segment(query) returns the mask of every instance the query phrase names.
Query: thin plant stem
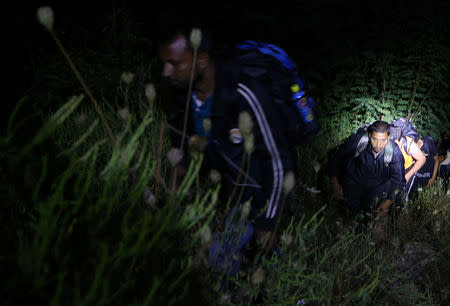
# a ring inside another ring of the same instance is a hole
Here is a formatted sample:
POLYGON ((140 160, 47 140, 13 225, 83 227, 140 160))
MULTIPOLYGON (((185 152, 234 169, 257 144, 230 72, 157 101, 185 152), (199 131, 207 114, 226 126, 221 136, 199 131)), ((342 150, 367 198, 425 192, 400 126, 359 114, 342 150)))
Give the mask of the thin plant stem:
POLYGON ((180 150, 183 149, 184 143, 186 137, 187 125, 188 116, 189 112, 189 108, 192 90, 193 85, 193 81, 195 73, 195 68, 197 60, 197 48, 194 48, 193 57, 193 61, 190 78, 188 91, 186 99, 186 104, 184 116, 183 126, 183 130, 180 147, 180 150))
MULTIPOLYGON (((124 156, 116 139, 113 134, 112 130, 107 121, 101 109, 93 95, 80 73, 71 59, 70 55, 69 55, 52 29, 49 29, 50 34, 55 41, 58 47, 64 56, 72 70, 81 84, 84 90, 93 104, 96 111, 100 117, 103 124, 112 142, 112 144, 118 151, 123 162, 127 161, 126 160, 125 156, 124 156)), ((133 181, 137 181, 136 173, 132 172, 133 181)))
MULTIPOLYGON (((194 47, 193 52, 193 61, 189 83, 188 91, 186 101, 186 105, 184 114, 183 125, 183 129, 181 137, 180 150, 183 150, 186 136, 187 127, 187 123, 189 112, 189 108, 192 89, 193 85, 193 81, 195 72, 195 68, 197 60, 197 49, 198 48, 194 47)), ((172 190, 175 188, 177 176, 177 168, 176 166, 173 170, 171 189, 172 190)))
POLYGON ((58 47, 66 59, 70 67, 75 74, 89 98, 92 102, 104 125, 104 126, 108 133, 115 146, 117 144, 111 129, 106 120, 97 102, 92 93, 86 84, 84 80, 67 52, 61 43, 53 30, 49 30, 52 37, 55 41, 58 47))
POLYGON ((414 120, 417 115, 419 115, 420 112, 419 111, 424 102, 427 98, 429 98, 431 92, 434 88, 434 83, 433 83, 425 95, 421 100, 417 108, 417 111, 412 115, 411 120, 412 121, 414 120))
POLYGON ((161 127, 160 131, 158 148, 157 155, 157 168, 155 173, 155 177, 158 184, 156 184, 155 198, 158 199, 159 191, 159 184, 161 184, 166 191, 167 187, 165 183, 161 177, 161 164, 162 156, 161 158, 162 152, 162 148, 163 138, 165 130, 165 125, 161 123, 161 127))
MULTIPOLYGON (((242 170, 244 166, 245 159, 245 155, 249 156, 248 157, 247 169, 247 173, 249 172, 250 158, 250 154, 243 153, 245 154, 241 161, 240 169, 241 169, 238 174, 236 179, 236 183, 233 189, 231 194, 228 198, 227 204, 226 204, 224 213, 220 219, 214 230, 215 233, 219 231, 222 228, 228 214, 228 210, 238 187, 237 186, 239 183, 241 179, 242 174, 242 170)), ((243 187, 237 200, 238 204, 242 196, 244 188, 243 187)))

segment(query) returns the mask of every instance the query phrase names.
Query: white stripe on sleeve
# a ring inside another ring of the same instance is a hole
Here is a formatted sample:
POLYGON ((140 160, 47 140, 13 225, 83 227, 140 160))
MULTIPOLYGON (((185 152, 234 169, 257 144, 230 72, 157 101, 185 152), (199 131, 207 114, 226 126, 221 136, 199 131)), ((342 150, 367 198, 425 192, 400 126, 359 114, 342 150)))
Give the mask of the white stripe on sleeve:
POLYGON ((262 134, 264 142, 268 150, 271 157, 273 172, 273 186, 265 218, 274 219, 281 196, 283 180, 283 167, 278 149, 274 140, 267 118, 259 101, 253 92, 248 87, 239 82, 237 91, 246 99, 254 113, 262 134))

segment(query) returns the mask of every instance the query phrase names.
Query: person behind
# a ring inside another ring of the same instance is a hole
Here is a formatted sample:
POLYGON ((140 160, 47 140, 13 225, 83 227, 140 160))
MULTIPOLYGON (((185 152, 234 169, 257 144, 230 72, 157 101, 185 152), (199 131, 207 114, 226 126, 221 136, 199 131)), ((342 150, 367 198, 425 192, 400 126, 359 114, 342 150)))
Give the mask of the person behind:
MULTIPOLYGON (((426 157, 417 144, 419 140, 418 134, 416 139, 412 137, 403 135, 401 132, 393 132, 391 137, 399 147, 402 154, 404 158, 404 173, 406 184, 402 191, 398 195, 398 200, 399 202, 404 199, 407 203, 414 187, 418 187, 415 183, 417 171, 418 172, 426 162, 426 157)), ((391 127, 392 131, 395 127, 391 127)))
POLYGON ((384 121, 375 121, 362 133, 356 133, 352 135, 331 154, 328 164, 328 175, 330 179, 335 197, 342 200, 347 207, 355 214, 361 211, 369 213, 376 212, 376 217, 380 218, 386 215, 394 200, 396 192, 403 187, 405 180, 403 167, 404 161, 403 156, 397 145, 393 144, 389 137, 390 133, 390 127, 388 123, 384 121), (364 135, 368 135, 369 140, 365 146, 359 154, 355 154, 361 139, 364 135), (388 163, 385 157, 388 154, 392 154, 388 163))
POLYGON ((438 153, 436 144, 434 140, 431 136, 427 136, 419 139, 417 143, 418 146, 424 154, 426 158, 425 164, 417 171, 415 183, 418 186, 413 186, 413 190, 416 190, 417 187, 430 187, 434 185, 437 177, 439 165, 438 153))
MULTIPOLYGON (((269 84, 252 74, 242 70, 229 54, 216 55, 209 31, 202 31, 202 37, 194 67, 194 48, 190 40, 191 28, 185 27, 174 28, 166 27, 159 39, 159 55, 162 65, 162 75, 174 92, 174 108, 169 115, 169 123, 179 130, 183 130, 188 88, 191 77, 192 68, 194 68, 191 103, 188 109, 187 134, 204 136, 207 142, 205 154, 206 168, 218 170, 221 174, 224 194, 234 195, 233 205, 251 201, 251 207, 248 219, 254 230, 253 238, 260 241, 274 230, 284 196, 283 184, 286 174, 294 170, 293 152, 284 133, 283 118, 274 105, 269 84)), ((180 136, 175 133, 171 144, 177 148, 181 144, 180 136)), ((186 160, 178 164, 179 173, 185 173, 186 160)), ((274 245, 267 245, 267 249, 272 249, 274 245)))
POLYGON ((439 164, 438 173, 438 178, 440 178, 441 179, 443 183, 444 189, 447 189, 449 184, 450 170, 450 138, 448 134, 441 139, 441 140, 438 144, 438 160, 439 164))

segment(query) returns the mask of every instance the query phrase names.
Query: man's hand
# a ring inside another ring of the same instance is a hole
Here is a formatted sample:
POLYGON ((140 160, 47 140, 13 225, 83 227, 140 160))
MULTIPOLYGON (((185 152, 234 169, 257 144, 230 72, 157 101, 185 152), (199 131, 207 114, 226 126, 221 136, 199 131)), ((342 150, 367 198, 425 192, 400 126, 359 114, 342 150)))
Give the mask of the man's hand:
POLYGON ((380 205, 377 210, 377 214, 375 218, 375 220, 377 220, 385 217, 387 214, 391 205, 392 205, 392 200, 387 199, 382 203, 380 205))
POLYGON ((427 186, 427 187, 431 187, 434 186, 436 178, 432 178, 428 181, 427 186))
POLYGON ((434 159, 434 163, 433 172, 431 177, 427 184, 427 187, 431 187, 434 186, 436 180, 439 167, 440 163, 438 154, 436 153, 437 154, 433 157, 434 159))
POLYGON ((344 197, 342 187, 337 179, 337 177, 331 177, 330 181, 331 181, 332 186, 333 190, 333 198, 340 200, 344 199, 344 197))
POLYGON ((412 175, 408 175, 408 173, 405 174, 405 180, 407 184, 409 180, 411 176, 412 175))

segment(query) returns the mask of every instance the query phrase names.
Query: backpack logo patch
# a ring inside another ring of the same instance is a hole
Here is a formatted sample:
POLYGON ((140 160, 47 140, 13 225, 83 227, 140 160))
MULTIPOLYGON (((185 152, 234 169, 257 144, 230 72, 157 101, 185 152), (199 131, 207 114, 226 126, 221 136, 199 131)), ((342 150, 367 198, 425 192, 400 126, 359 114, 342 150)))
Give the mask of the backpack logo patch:
POLYGON ((230 141, 234 144, 238 144, 242 142, 243 139, 241 133, 239 129, 235 128, 229 130, 229 137, 230 141))

